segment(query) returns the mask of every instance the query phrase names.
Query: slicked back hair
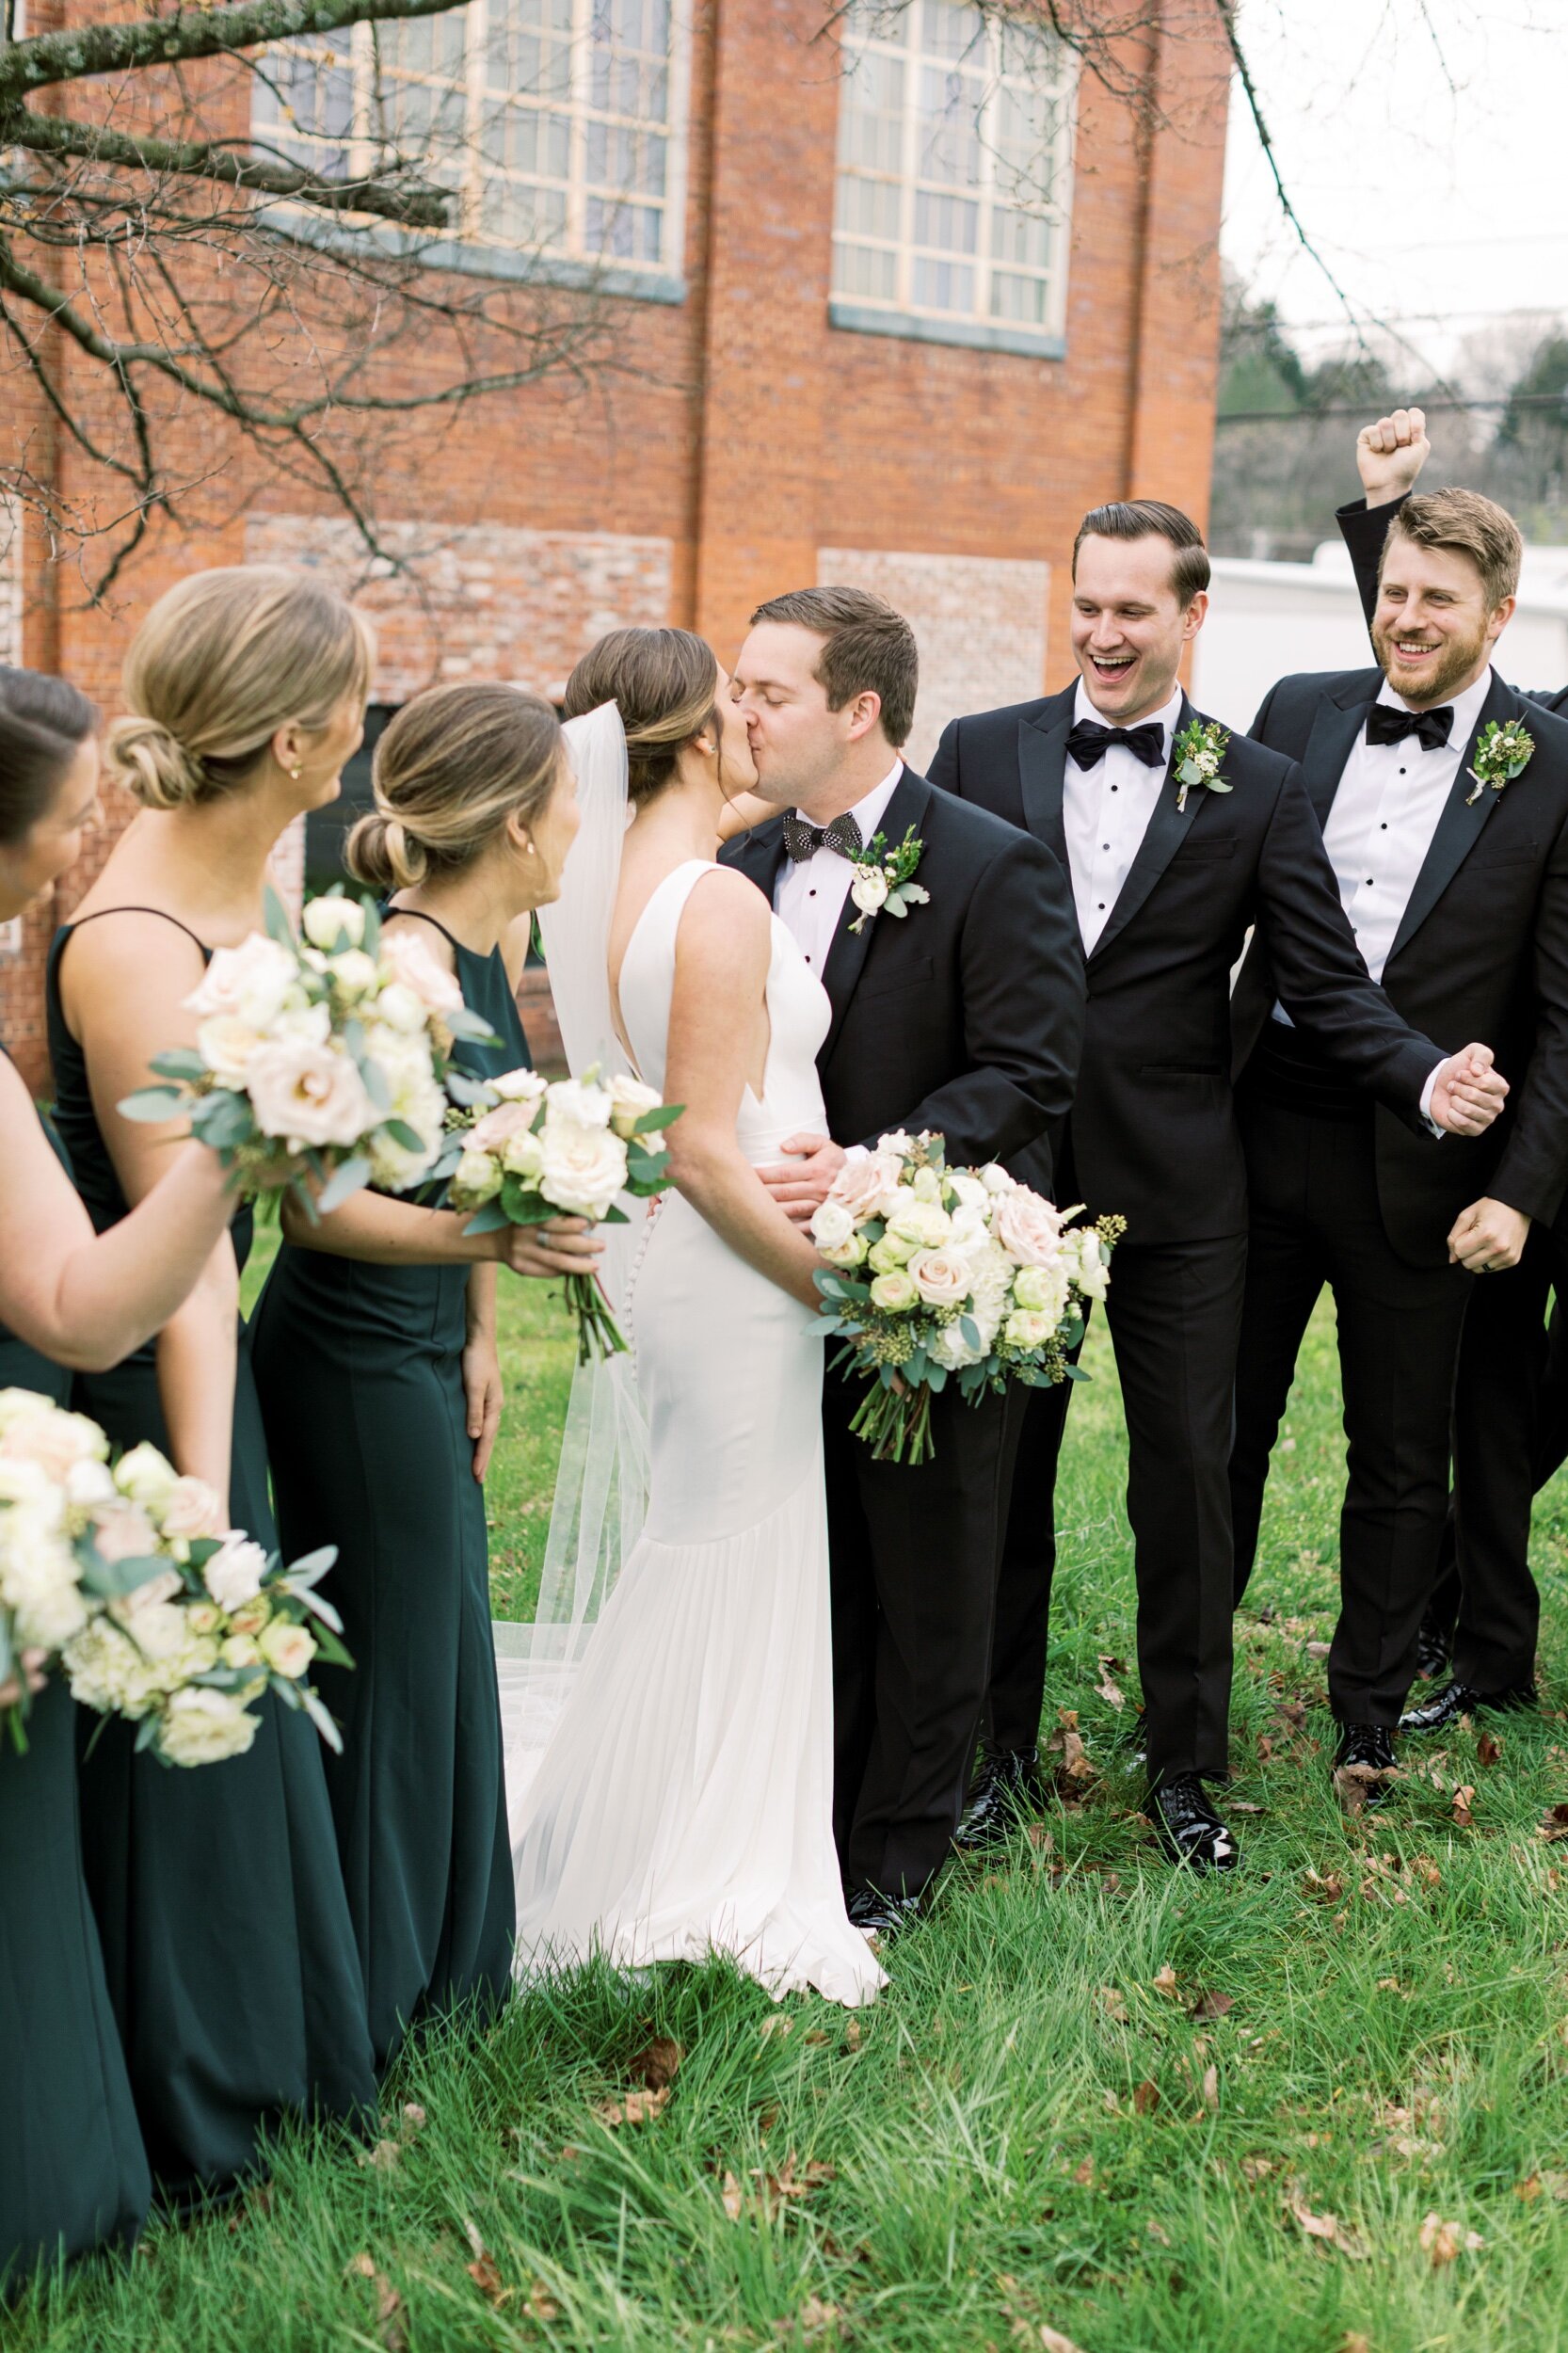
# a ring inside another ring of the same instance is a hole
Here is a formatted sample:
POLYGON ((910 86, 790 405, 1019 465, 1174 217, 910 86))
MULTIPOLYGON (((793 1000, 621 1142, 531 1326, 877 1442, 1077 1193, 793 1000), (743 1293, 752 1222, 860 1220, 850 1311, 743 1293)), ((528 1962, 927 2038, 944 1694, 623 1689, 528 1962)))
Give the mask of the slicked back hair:
POLYGON ((1170 584, 1183 611, 1210 584, 1210 560, 1201 534, 1190 517, 1175 506, 1158 500, 1112 501, 1086 513, 1074 540, 1071 568, 1075 579, 1079 552, 1086 537, 1096 535, 1129 542, 1155 535, 1170 543, 1174 556, 1170 584))
POLYGON ((825 639, 813 674, 824 687, 829 710, 840 711, 859 693, 875 692, 881 699, 881 725, 891 747, 901 751, 912 733, 919 678, 919 655, 914 632, 908 621, 883 599, 867 590, 845 586, 825 586, 791 592, 762 603, 751 616, 752 626, 771 622, 800 626, 825 639))

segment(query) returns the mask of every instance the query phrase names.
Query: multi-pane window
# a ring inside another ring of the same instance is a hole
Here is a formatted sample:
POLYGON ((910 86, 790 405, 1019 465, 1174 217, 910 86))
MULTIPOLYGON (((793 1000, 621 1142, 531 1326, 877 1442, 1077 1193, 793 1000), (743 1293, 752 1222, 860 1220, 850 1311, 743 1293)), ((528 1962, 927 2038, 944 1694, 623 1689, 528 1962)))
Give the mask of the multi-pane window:
POLYGON ((395 24, 361 24, 330 36, 299 40, 269 53, 258 88, 257 131, 287 156, 334 178, 373 173, 394 153, 455 193, 451 233, 467 242, 652 274, 675 271, 680 264, 681 177, 680 37, 669 0, 471 0, 465 8, 395 24))
POLYGON ((1051 337, 1061 332, 1065 287, 1073 90, 1072 58, 1049 32, 1033 25, 1000 24, 954 0, 910 0, 899 7, 860 0, 845 19, 838 166, 833 289, 836 299, 857 310, 1051 337))

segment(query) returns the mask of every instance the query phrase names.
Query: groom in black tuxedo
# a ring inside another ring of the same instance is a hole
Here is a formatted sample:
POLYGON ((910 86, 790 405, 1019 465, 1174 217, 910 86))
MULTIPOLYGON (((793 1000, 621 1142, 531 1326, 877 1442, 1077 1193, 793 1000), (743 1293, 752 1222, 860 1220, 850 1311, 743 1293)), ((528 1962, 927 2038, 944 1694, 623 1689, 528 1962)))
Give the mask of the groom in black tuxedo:
MULTIPOLYGON (((819 588, 779 598, 760 608, 735 667, 732 693, 745 717, 761 795, 781 811, 723 853, 763 888, 825 987, 833 1010, 818 1063, 831 1137, 791 1136, 765 1181, 797 1220, 808 1219, 853 1144, 872 1145, 888 1129, 941 1131, 952 1164, 997 1162, 1048 1195, 1053 1182, 1048 1135, 1070 1103, 1082 1032, 1084 988, 1068 893, 1052 856, 996 820, 938 794, 900 758, 913 720, 919 660, 909 624, 882 600, 856 588, 819 588), (921 844, 917 880, 928 898, 899 919, 854 904, 850 859, 880 836, 890 848, 910 834, 921 844)), ((957 1822, 985 1687, 1001 1508, 1016 1416, 995 1396, 969 1408, 952 1385, 933 1401, 934 1458, 917 1468, 876 1461, 848 1428, 864 1385, 830 1372, 824 1392, 835 1690, 835 1830, 852 1918, 882 1935, 908 1922, 946 1856, 957 1822)))
POLYGON ((1490 501, 1457 488, 1406 501, 1384 541, 1372 632, 1377 669, 1282 680, 1263 701, 1254 733, 1300 762, 1362 953, 1400 1013, 1440 1036, 1480 1031, 1514 1081, 1509 1107, 1491 1134, 1426 1151, 1345 1096, 1304 1042, 1269 1016, 1278 990, 1270 940, 1257 942, 1239 983, 1235 1004, 1238 1059, 1251 1057, 1244 1099, 1253 1213, 1232 1477, 1240 1590, 1250 1565, 1270 1454, 1307 1317, 1324 1282, 1336 1291, 1351 1467, 1341 1522, 1341 1612, 1329 1662, 1330 1698, 1341 1729, 1336 1761, 1381 1792, 1435 1572, 1448 1493, 1449 1415, 1461 1328, 1476 1276, 1496 1284, 1518 1265, 1532 1225, 1551 1226, 1568 1181, 1568 726, 1501 682, 1490 656, 1513 609, 1522 545, 1511 518, 1490 501), (1488 743, 1499 728, 1527 736, 1515 775, 1498 769, 1488 743))
MULTIPOLYGON (((1400 1720, 1404 1731, 1434 1732, 1479 1707, 1509 1709, 1532 1704, 1541 1598, 1528 1559, 1533 1497, 1568 1457, 1568 1326, 1561 1305, 1568 1292, 1568 1214, 1565 1208, 1550 1225, 1533 1225, 1518 1267, 1479 1288, 1467 1307, 1456 1372, 1453 1422, 1453 1491, 1443 1532, 1437 1577, 1422 1625, 1418 1671, 1435 1675, 1453 1669, 1444 1687, 1400 1720), (1555 1296, 1549 1337, 1545 1303, 1555 1296)), ((1399 409, 1362 429, 1355 449, 1365 496, 1336 514, 1369 629, 1376 616, 1381 562, 1388 533, 1432 454, 1423 412, 1399 409)), ((1568 685, 1523 691, 1526 700, 1568 716, 1568 685)))
MULTIPOLYGON (((1462 1125, 1470 1072, 1397 1016, 1360 961, 1295 761, 1233 736, 1210 782, 1181 780, 1184 739, 1219 736, 1177 685, 1178 663, 1205 618, 1209 561, 1195 525, 1176 508, 1153 501, 1108 504, 1086 516, 1075 545, 1072 637, 1079 681, 1046 699, 955 721, 944 734, 931 774, 952 795, 993 811, 1048 847, 1070 877, 1090 1000, 1082 1068, 1059 1169, 1060 1197, 1128 1221, 1112 1263, 1107 1307, 1127 1416, 1150 1804, 1166 1850, 1201 1867, 1230 1867, 1237 1847, 1203 1785, 1226 1773, 1233 1573, 1227 1465, 1246 1247, 1246 1179, 1230 1084, 1229 977, 1253 922, 1269 928, 1284 1000, 1344 1083, 1374 1096, 1421 1136, 1424 1108, 1462 1125)), ((988 1756, 965 1837, 978 1844, 1010 1817, 1032 1780, 1045 1679, 1057 1463, 1070 1389, 1032 1393, 1012 1497, 998 1603, 988 1756)))

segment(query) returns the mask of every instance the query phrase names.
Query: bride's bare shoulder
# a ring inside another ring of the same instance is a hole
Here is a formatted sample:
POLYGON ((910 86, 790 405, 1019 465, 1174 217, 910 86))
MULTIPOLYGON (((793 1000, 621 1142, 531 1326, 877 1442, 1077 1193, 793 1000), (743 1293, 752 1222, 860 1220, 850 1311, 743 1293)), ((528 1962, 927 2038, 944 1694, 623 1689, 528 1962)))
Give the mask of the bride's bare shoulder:
POLYGON ((696 881, 686 898, 677 934, 677 953, 681 960, 731 964, 767 954, 771 946, 771 910, 767 899, 758 886, 734 868, 714 864, 696 881))

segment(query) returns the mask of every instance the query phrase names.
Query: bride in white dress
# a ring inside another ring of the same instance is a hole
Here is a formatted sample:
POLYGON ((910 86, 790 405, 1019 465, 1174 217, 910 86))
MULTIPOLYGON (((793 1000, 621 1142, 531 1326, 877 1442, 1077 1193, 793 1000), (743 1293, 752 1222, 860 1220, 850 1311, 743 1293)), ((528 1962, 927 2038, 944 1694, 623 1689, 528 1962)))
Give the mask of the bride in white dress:
POLYGON ((832 1748, 828 1565, 821 1422, 824 1345, 812 1335, 814 1250, 754 1176, 793 1130, 824 1130, 815 1058, 829 1023, 828 999, 753 884, 713 861, 727 795, 753 780, 744 731, 711 648, 681 631, 630 630, 604 639, 572 675, 567 707, 600 706, 568 725, 584 821, 546 936, 547 959, 574 1076, 594 1060, 630 1069, 685 1112, 671 1132, 673 1189, 618 1238, 609 1287, 633 1357, 578 1377, 551 1540, 558 1625, 497 1631, 518 1913, 518 1972, 522 1977, 602 1954, 624 1967, 726 1953, 776 1993, 807 1986, 851 2006, 872 1998, 884 1980, 865 1938, 847 1919, 831 1828, 832 1748))

